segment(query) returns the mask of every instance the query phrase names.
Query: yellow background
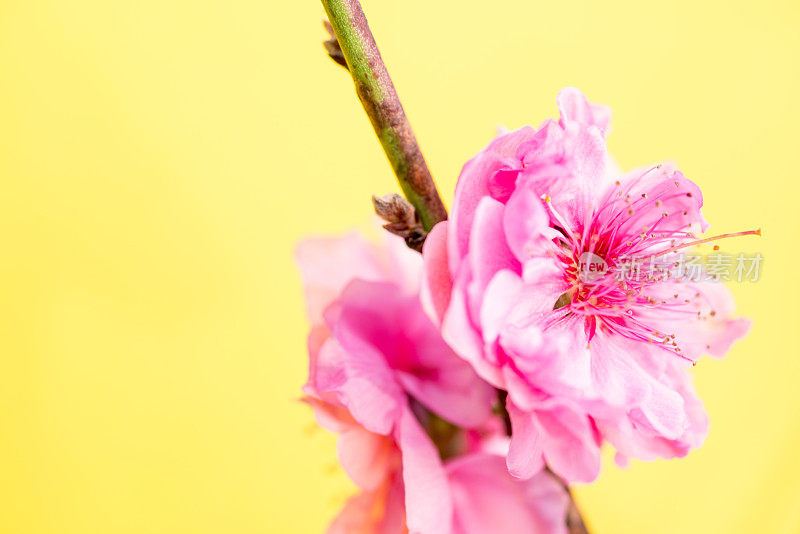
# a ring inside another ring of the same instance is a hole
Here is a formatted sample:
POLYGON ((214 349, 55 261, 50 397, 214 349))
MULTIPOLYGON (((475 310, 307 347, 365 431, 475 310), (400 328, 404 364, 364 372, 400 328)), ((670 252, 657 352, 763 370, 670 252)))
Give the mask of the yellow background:
MULTIPOLYGON (((293 244, 304 235, 367 225, 370 194, 394 191, 397 187, 345 73, 323 53, 322 6, 315 0, 1 0, 0 10, 0 533, 319 533, 353 488, 336 466, 333 436, 314 428, 309 410, 295 401, 305 377, 304 319, 300 288, 291 257, 293 244)), ((756 2, 495 1, 365 0, 365 9, 443 195, 449 201, 461 164, 491 138, 497 125, 535 124, 555 114, 555 94, 564 85, 574 85, 615 110, 609 146, 624 168, 671 158, 706 192, 706 215, 717 233, 763 227, 765 237, 724 243, 726 252, 761 252, 765 258, 760 282, 733 285, 740 311, 756 319, 752 334, 722 362, 705 360, 696 369, 698 386, 713 421, 708 444, 685 460, 606 468, 597 484, 577 490, 580 501, 596 533, 800 533, 800 387, 798 255, 800 8, 795 0, 756 2)))

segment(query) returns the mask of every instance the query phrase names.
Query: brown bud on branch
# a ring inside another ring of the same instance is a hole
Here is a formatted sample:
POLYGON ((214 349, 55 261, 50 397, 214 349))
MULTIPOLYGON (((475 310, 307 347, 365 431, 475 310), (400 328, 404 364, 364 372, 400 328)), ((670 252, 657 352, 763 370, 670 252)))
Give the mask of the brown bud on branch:
POLYGON ((323 24, 330 38, 322 43, 330 58, 346 69, 348 69, 346 61, 341 47, 338 40, 335 35, 332 25, 328 20, 324 20, 323 24))
POLYGON ((383 226, 387 231, 403 238, 409 247, 421 252, 424 241, 427 234, 414 207, 399 194, 393 193, 379 197, 372 195, 372 201, 376 214, 388 223, 383 226))

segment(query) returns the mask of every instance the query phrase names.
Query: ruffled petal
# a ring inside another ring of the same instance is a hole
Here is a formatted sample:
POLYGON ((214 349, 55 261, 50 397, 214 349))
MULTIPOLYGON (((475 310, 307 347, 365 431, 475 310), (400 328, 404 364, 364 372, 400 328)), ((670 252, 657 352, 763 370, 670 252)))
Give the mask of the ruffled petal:
POLYGON ((385 266, 381 261, 375 247, 366 241, 355 232, 345 236, 336 238, 315 238, 307 239, 298 244, 295 253, 296 259, 304 285, 307 312, 312 325, 321 323, 323 310, 333 302, 352 279, 375 280, 386 280, 385 266))
POLYGON ((402 480, 398 477, 392 477, 376 490, 362 492, 349 499, 327 530, 327 534, 409 534, 405 522, 405 509, 403 499, 403 493, 402 480))
POLYGON ((454 503, 454 534, 484 534, 492 532, 507 534, 566 534, 566 516, 568 497, 563 487, 547 474, 543 473, 528 480, 521 481, 510 476, 501 456, 486 454, 474 454, 451 461, 447 465, 454 503))
POLYGON ((545 464, 568 483, 593 481, 600 472, 600 455, 599 438, 589 418, 578 409, 550 400, 535 409, 527 412, 519 410, 511 401, 507 406, 513 429, 507 462, 512 475, 522 478, 527 478, 538 472, 545 464))
POLYGON ((750 319, 734 317, 734 300, 729 290, 723 283, 714 281, 700 282, 664 282, 647 289, 647 295, 665 304, 665 311, 641 312, 643 320, 662 333, 675 336, 674 341, 681 350, 683 355, 693 360, 697 360, 704 354, 720 357, 724 356, 735 342, 741 339, 748 333, 752 323, 750 319))
POLYGON ((392 373, 383 360, 380 353, 365 346, 363 350, 355 353, 344 350, 336 340, 330 339, 320 350, 315 380, 313 384, 314 389, 322 394, 333 394, 342 405, 346 407, 356 421, 372 432, 383 435, 388 435, 394 426, 394 422, 399 416, 403 394, 395 381, 392 373))
POLYGON ((557 236, 555 232, 550 226, 550 217, 545 208, 542 201, 531 186, 527 185, 517 189, 509 200, 503 213, 503 230, 509 247, 519 261, 523 262, 529 258, 544 256, 552 247, 552 239, 557 236))
POLYGON ((398 450, 393 441, 388 437, 373 433, 359 426, 352 426, 340 434, 337 443, 338 458, 342 467, 355 484, 365 490, 375 490, 390 475, 391 471, 397 467, 399 458, 398 450))
MULTIPOLYGON (((506 239, 503 226, 503 220, 504 206, 494 199, 484 198, 477 207, 475 215, 475 221, 470 238, 470 252, 469 259, 472 277, 469 289, 470 295, 470 301, 480 300, 486 287, 497 272, 504 269, 519 272, 522 266, 509 248, 506 239)), ((472 308, 474 317, 478 315, 477 308, 472 308)))
POLYGON ((512 428, 512 437, 507 458, 507 466, 509 471, 513 476, 523 479, 528 479, 538 473, 544 468, 543 443, 545 437, 537 423, 535 411, 525 412, 517 408, 513 402, 509 402, 506 407, 510 417, 512 428))
POLYGON ((484 344, 480 332, 470 316, 467 304, 467 285, 470 278, 469 267, 462 269, 455 281, 450 304, 445 314, 442 324, 442 337, 456 353, 471 364, 480 377, 497 387, 501 387, 502 381, 500 369, 484 358, 484 344))
POLYGON ((427 237, 423 248, 424 270, 421 293, 421 300, 426 313, 440 326, 449 304, 453 285, 447 261, 447 220, 437 224, 430 232, 427 237))
POLYGON ((559 92, 557 99, 558 108, 560 113, 560 123, 563 127, 567 122, 576 122, 584 126, 596 126, 604 135, 608 134, 610 128, 611 112, 610 108, 604 105, 591 104, 586 97, 579 89, 572 87, 566 87, 559 92))
POLYGON ((401 417, 396 436, 402 455, 407 523, 410 532, 422 534, 450 534, 452 525, 452 502, 447 477, 436 449, 409 409, 405 409, 401 417))
POLYGON ((515 155, 519 145, 534 134, 534 129, 527 126, 498 137, 472 159, 466 163, 460 174, 456 189, 448 227, 449 236, 448 243, 448 254, 451 270, 454 275, 459 263, 469 249, 469 241, 476 209, 482 198, 490 196, 489 181, 498 170, 509 168, 509 158, 515 155))

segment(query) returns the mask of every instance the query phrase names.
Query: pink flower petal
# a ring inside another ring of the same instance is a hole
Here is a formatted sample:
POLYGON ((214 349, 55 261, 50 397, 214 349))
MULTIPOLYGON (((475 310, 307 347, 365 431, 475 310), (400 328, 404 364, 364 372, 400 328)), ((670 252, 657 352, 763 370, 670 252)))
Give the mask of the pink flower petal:
POLYGON ((396 437, 402 453, 404 486, 408 528, 411 532, 423 534, 447 534, 451 533, 452 509, 452 502, 446 475, 437 450, 408 408, 403 413, 396 433, 396 437))
POLYGON ((426 312, 440 326, 449 303, 453 285, 447 262, 447 220, 436 224, 426 238, 423 250, 424 264, 424 275, 422 283, 421 299, 426 312))
POLYGON ((596 126, 603 134, 607 134, 610 128, 611 111, 608 107, 603 105, 591 104, 581 91, 572 87, 567 87, 560 91, 557 98, 558 108, 561 116, 559 121, 563 127, 566 122, 574 121, 586 126, 596 126))
POLYGON ((447 468, 454 500, 454 534, 484 534, 489 533, 518 534, 566 534, 566 516, 568 497, 563 488, 545 472, 526 481, 516 480, 507 473, 502 457, 488 454, 476 454, 459 458, 448 463, 447 468))

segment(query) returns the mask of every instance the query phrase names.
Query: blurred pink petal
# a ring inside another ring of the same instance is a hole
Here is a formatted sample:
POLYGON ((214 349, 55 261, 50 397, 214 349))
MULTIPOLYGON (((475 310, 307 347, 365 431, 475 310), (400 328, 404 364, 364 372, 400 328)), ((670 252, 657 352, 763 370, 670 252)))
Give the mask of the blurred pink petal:
POLYGON ((450 534, 452 519, 452 502, 447 478, 437 449, 410 408, 412 401, 420 403, 433 413, 462 427, 480 427, 490 418, 494 391, 444 342, 438 329, 423 311, 417 290, 421 277, 422 257, 406 248, 380 249, 351 238, 343 240, 318 241, 301 247, 304 262, 324 262, 329 255, 339 261, 329 282, 317 265, 303 267, 312 313, 317 314, 309 339, 309 380, 303 389, 321 425, 339 434, 338 455, 344 469, 365 492, 352 499, 331 527, 331 532, 360 532, 369 533, 402 532, 406 524, 412 533, 429 534, 450 534), (346 276, 349 261, 358 263, 351 266, 352 278, 346 276), (324 302, 324 310, 314 308, 324 302))
POLYGON ((550 476, 544 472, 526 481, 519 481, 508 474, 502 456, 484 454, 475 454, 448 462, 447 467, 454 503, 453 534, 481 534, 492 533, 515 534, 566 534, 566 514, 568 498, 563 487, 550 476))

